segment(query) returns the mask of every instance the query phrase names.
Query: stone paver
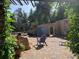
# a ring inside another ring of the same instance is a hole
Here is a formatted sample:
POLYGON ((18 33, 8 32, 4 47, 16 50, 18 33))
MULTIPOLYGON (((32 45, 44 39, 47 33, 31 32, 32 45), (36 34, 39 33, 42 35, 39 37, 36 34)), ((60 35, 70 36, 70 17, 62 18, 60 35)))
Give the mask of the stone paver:
POLYGON ((46 43, 47 41, 48 46, 44 46, 44 48, 42 48, 39 50, 37 50, 33 47, 36 43, 36 38, 28 38, 30 43, 31 49, 27 51, 25 51, 21 53, 21 57, 18 59, 76 59, 72 56, 74 55, 68 50, 70 49, 64 46, 61 46, 61 42, 66 42, 66 40, 59 38, 53 37, 51 38, 47 38, 46 43))

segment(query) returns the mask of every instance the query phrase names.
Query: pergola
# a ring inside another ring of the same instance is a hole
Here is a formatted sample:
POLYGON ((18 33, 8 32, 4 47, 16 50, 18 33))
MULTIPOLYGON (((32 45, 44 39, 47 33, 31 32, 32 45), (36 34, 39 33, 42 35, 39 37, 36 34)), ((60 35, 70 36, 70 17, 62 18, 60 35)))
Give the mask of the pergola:
POLYGON ((33 6, 35 6, 37 1, 42 2, 40 1, 47 2, 55 2, 64 3, 64 2, 68 4, 72 4, 77 5, 79 1, 79 0, 10 0, 10 2, 16 5, 17 5, 17 1, 20 5, 23 5, 22 1, 23 2, 27 5, 30 3, 27 1, 30 1, 33 6))

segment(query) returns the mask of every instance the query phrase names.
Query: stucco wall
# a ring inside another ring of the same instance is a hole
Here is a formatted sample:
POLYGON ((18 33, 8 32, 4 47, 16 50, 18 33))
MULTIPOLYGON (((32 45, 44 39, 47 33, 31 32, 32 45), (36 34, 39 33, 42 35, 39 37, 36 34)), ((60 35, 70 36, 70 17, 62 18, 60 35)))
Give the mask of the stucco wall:
POLYGON ((50 27, 53 27, 52 31, 53 29, 53 35, 65 35, 67 33, 68 27, 68 20, 67 19, 63 19, 63 20, 56 21, 55 23, 49 23, 40 25, 37 27, 43 27, 47 29, 48 29, 49 35, 50 33, 50 27))

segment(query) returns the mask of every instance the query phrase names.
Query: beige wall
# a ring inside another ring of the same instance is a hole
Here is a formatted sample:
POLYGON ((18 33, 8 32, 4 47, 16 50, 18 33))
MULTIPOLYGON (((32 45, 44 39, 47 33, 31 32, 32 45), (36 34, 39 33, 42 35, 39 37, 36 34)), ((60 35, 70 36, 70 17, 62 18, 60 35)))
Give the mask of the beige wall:
POLYGON ((67 33, 68 27, 68 20, 67 19, 63 19, 63 20, 56 21, 55 23, 50 23, 39 25, 39 27, 44 27, 48 29, 50 35, 50 27, 53 27, 52 31, 53 29, 53 35, 57 34, 58 35, 65 35, 67 33))
POLYGON ((61 34, 66 34, 68 30, 68 20, 64 20, 60 21, 61 23, 60 22, 61 30, 61 34))

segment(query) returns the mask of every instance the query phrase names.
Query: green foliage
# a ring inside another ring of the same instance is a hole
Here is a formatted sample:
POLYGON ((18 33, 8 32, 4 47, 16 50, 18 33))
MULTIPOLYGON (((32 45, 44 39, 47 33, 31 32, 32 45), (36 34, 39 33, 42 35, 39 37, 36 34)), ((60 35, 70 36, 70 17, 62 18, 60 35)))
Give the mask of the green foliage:
POLYGON ((11 18, 12 14, 12 13, 9 12, 11 11, 8 11, 6 17, 5 15, 6 22, 5 20, 5 24, 6 28, 5 26, 5 32, 6 36, 9 36, 11 32, 12 32, 14 28, 11 24, 12 23, 16 21, 11 18))
POLYGON ((18 8, 14 13, 13 17, 16 21, 17 22, 13 23, 14 28, 15 26, 15 31, 26 31, 29 27, 29 23, 27 18, 27 14, 20 8, 18 8))
POLYGON ((40 25, 41 24, 48 23, 48 22, 50 19, 50 8, 51 10, 50 2, 39 1, 41 2, 37 3, 35 12, 32 13, 32 11, 30 12, 29 19, 31 20, 32 24, 40 25))
POLYGON ((13 22, 15 21, 9 16, 13 15, 8 11, 5 17, 6 21, 5 22, 5 30, 4 34, 5 36, 5 40, 3 50, 4 54, 3 55, 3 59, 14 59, 15 52, 14 47, 16 44, 16 38, 15 37, 11 35, 11 31, 12 32, 14 28, 15 27, 11 26, 12 21, 13 22))
POLYGON ((3 58, 4 59, 15 59, 15 53, 14 46, 18 45, 16 43, 16 38, 14 36, 10 35, 11 36, 7 36, 5 40, 5 43, 3 49, 4 50, 3 53, 4 51, 3 58))
POLYGON ((25 46, 21 43, 20 42, 18 50, 19 49, 23 50, 21 51, 25 50, 25 46))
POLYGON ((69 24, 70 28, 68 34, 67 33, 67 38, 69 41, 68 40, 67 44, 70 48, 70 49, 74 54, 75 55, 79 56, 79 11, 76 10, 79 10, 79 8, 76 8, 79 6, 72 7, 74 6, 70 6, 66 8, 66 13, 65 13, 67 16, 69 20, 69 24))
POLYGON ((64 12, 65 12, 65 8, 63 4, 61 2, 61 4, 57 2, 53 2, 52 4, 54 4, 50 6, 52 6, 51 13, 51 22, 53 22, 64 19, 66 18, 64 12))
POLYGON ((5 19, 4 17, 5 21, 5 24, 4 31, 2 35, 5 39, 2 40, 4 41, 2 45, 0 45, 0 59, 16 59, 14 58, 15 52, 14 47, 16 44, 16 38, 15 37, 11 35, 11 31, 12 32, 14 28, 15 27, 11 26, 12 21, 13 22, 15 21, 11 18, 12 14, 11 12, 10 14, 9 7, 10 3, 9 0, 4 0, 3 4, 4 2, 4 8, 3 6, 5 14, 5 19))

